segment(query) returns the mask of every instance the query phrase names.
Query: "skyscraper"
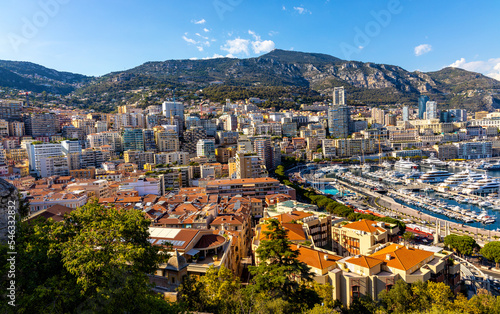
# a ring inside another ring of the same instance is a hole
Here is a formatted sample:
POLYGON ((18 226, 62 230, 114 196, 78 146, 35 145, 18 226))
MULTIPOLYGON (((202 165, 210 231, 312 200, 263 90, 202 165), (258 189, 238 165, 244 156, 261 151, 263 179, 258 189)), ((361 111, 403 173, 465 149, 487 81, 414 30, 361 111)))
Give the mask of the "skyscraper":
POLYGON ((334 105, 329 108, 328 113, 328 128, 330 135, 335 138, 345 138, 349 135, 350 117, 350 107, 343 105, 334 105))
POLYGON ((437 111, 437 102, 433 101, 427 101, 426 106, 426 119, 436 119, 438 118, 437 111))
POLYGON ((405 121, 409 121, 409 110, 408 106, 404 106, 402 112, 402 120, 405 121))
POLYGON ((333 105, 345 105, 344 88, 343 86, 339 87, 335 87, 334 89, 333 96, 333 105))
POLYGON ((424 114, 426 111, 426 104, 428 100, 429 102, 429 97, 425 95, 420 95, 418 101, 418 118, 420 119, 424 119, 424 114))
POLYGON ((143 130, 141 129, 125 128, 125 129, 123 133, 123 149, 124 151, 131 150, 135 150, 144 151, 144 137, 143 130))

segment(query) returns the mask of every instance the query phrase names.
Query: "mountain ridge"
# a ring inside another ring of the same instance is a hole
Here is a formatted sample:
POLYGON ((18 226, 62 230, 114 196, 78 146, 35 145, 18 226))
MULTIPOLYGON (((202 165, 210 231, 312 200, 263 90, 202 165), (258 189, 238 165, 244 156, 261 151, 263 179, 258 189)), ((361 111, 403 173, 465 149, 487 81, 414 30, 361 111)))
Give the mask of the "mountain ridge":
MULTIPOLYGON (((336 86, 346 86, 348 99, 364 103, 379 103, 381 99, 386 99, 380 94, 393 95, 388 99, 407 99, 414 103, 419 94, 426 94, 438 101, 441 107, 464 106, 472 110, 489 110, 500 108, 500 102, 497 95, 500 88, 500 82, 479 73, 449 67, 433 72, 408 71, 399 66, 369 62, 351 61, 320 53, 312 53, 277 49, 257 57, 241 59, 235 58, 218 58, 194 60, 186 59, 178 60, 150 61, 124 71, 115 71, 99 77, 92 77, 66 72, 61 72, 33 64, 13 61, 0 61, 0 67, 29 81, 39 90, 48 84, 52 89, 72 93, 84 97, 98 93, 119 91, 167 84, 184 88, 203 88, 215 82, 227 85, 252 87, 265 86, 285 86, 311 89, 320 93, 327 94, 336 86)), ((0 87, 3 79, 0 74, 0 87)))

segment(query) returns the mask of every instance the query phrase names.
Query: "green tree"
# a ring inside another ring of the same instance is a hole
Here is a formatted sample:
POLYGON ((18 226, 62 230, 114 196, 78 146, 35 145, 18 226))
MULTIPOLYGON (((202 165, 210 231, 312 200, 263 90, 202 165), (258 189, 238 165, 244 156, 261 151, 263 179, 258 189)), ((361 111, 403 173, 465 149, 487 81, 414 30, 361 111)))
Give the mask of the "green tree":
POLYGON ((457 253, 461 255, 471 255, 479 246, 473 238, 469 236, 460 236, 453 234, 444 237, 444 244, 449 248, 453 250, 457 253))
MULTIPOLYGON (((265 238, 261 240, 259 246, 256 251, 256 255, 259 261, 259 265, 250 267, 250 272, 254 276, 253 281, 257 292, 262 292, 272 298, 282 298, 286 301, 293 302, 300 298, 300 294, 308 293, 310 289, 303 287, 304 283, 310 282, 313 276, 308 266, 297 259, 300 251, 291 249, 291 243, 287 237, 287 232, 276 219, 270 219, 267 224, 268 231, 263 231, 265 238)), ((309 304, 311 308, 314 303, 309 304)))
POLYGON ((490 242, 484 245, 484 246, 480 251, 481 254, 487 259, 495 262, 496 264, 496 268, 498 268, 500 263, 500 242, 498 241, 493 241, 495 242, 490 242))
POLYGON ((408 243, 412 242, 415 238, 415 237, 414 233, 410 232, 406 232, 403 234, 403 238, 406 246, 407 242, 408 243))
POLYGON ((404 280, 400 279, 395 284, 389 291, 383 291, 379 294, 379 298, 382 303, 386 309, 393 313, 406 313, 410 311, 412 307, 413 298, 410 287, 404 280))
POLYGON ((167 255, 159 254, 159 249, 148 242, 148 230, 149 222, 139 210, 119 210, 112 208, 107 209, 95 203, 90 203, 72 212, 61 223, 50 220, 39 220, 35 222, 21 224, 19 232, 16 272, 18 295, 16 312, 21 313, 62 312, 101 312, 105 313, 142 312, 173 312, 172 306, 151 290, 147 274, 154 272, 158 265, 167 255))
POLYGON ((215 313, 229 313, 236 310, 238 306, 236 296, 239 295, 240 285, 239 279, 235 277, 232 271, 222 266, 218 269, 212 266, 207 271, 205 275, 200 278, 200 283, 202 284, 203 298, 208 310, 215 313))

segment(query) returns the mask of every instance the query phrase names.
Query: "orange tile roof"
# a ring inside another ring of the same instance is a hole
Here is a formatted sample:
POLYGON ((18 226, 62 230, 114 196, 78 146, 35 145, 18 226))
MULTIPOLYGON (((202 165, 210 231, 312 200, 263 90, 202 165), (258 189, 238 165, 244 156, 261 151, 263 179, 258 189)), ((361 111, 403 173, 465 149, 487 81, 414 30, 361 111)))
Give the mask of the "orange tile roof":
POLYGON ((235 215, 232 215, 228 216, 220 216, 216 217, 212 223, 209 225, 220 225, 224 223, 226 223, 230 225, 242 225, 243 223, 243 221, 241 217, 235 215))
MULTIPOLYGON (((306 234, 305 233, 301 224, 293 223, 283 223, 282 225, 285 230, 287 230, 287 238, 291 241, 298 241, 303 240, 303 241, 307 240, 306 234)), ((259 236, 259 240, 267 240, 267 235, 263 232, 268 231, 269 231, 268 226, 268 224, 261 224, 261 231, 259 236)))
POLYGON ((362 256, 361 257, 355 258, 351 258, 346 261, 348 263, 349 263, 363 267, 370 269, 382 263, 384 263, 378 259, 372 257, 362 256))
POLYGON ((342 258, 339 256, 330 254, 319 251, 308 247, 302 246, 296 247, 298 246, 292 243, 291 248, 294 250, 298 250, 299 252, 298 260, 305 263, 309 266, 319 269, 326 269, 332 266, 336 265, 336 261, 340 260, 342 258), (324 259, 326 255, 329 259, 324 259))
POLYGON ((294 221, 298 221, 308 217, 313 216, 314 215, 309 213, 298 211, 291 211, 293 212, 281 214, 270 218, 268 219, 276 219, 282 223, 288 223, 294 221))
POLYGON ((372 257, 380 260, 385 262, 387 266, 403 270, 408 270, 425 260, 434 255, 434 253, 432 252, 422 250, 413 248, 407 248, 404 246, 396 244, 392 244, 370 255, 372 257), (387 260, 386 257, 388 254, 391 256, 391 260, 387 260))
POLYGON ((377 231, 382 232, 386 230, 376 225, 377 223, 376 221, 368 220, 364 219, 359 221, 358 221, 347 224, 342 227, 343 228, 353 229, 356 230, 363 231, 371 233, 376 233, 377 231))

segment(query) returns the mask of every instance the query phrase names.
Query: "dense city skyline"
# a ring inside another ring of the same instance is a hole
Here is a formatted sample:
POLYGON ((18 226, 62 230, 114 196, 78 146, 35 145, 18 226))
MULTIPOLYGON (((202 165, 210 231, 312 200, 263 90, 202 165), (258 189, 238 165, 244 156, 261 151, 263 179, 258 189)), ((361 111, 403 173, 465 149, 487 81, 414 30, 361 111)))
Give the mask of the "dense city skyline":
POLYGON ((482 5, 472 5, 465 1, 443 2, 394 0, 376 3, 361 1, 354 3, 339 3, 332 1, 319 1, 312 3, 265 1, 253 2, 217 0, 209 2, 167 3, 155 1, 145 6, 135 1, 107 2, 88 1, 84 3, 58 0, 45 0, 20 6, 14 1, 8 1, 0 14, 0 59, 34 62, 54 69, 90 75, 101 75, 134 67, 148 61, 161 61, 170 59, 209 58, 226 56, 244 58, 261 55, 275 48, 328 54, 348 60, 394 64, 410 70, 433 71, 451 65, 500 79, 500 57, 495 53, 500 47, 495 30, 500 28, 495 17, 499 4, 492 1, 484 1, 482 5))

